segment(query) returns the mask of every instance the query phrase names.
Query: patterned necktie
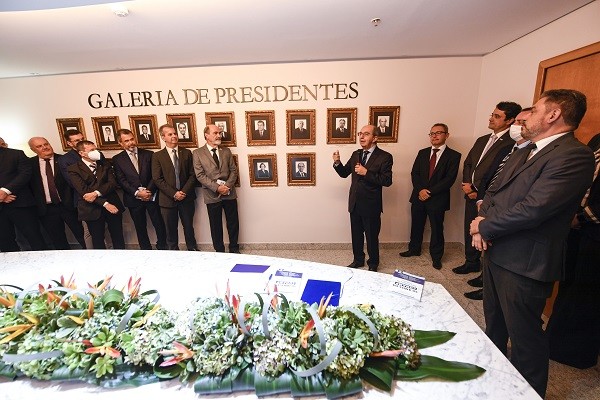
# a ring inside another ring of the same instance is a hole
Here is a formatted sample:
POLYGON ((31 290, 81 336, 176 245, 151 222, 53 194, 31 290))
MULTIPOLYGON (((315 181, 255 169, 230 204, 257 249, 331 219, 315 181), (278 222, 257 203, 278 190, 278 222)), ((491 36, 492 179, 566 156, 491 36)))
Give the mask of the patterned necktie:
POLYGON ((130 157, 134 167, 137 173, 138 172, 139 174, 139 164, 138 159, 135 152, 130 152, 130 157))
POLYGON ((49 194, 51 199, 51 204, 56 204, 60 203, 60 197, 58 191, 56 187, 50 159, 45 159, 45 172, 47 180, 49 194))
POLYGON ((212 150, 211 148, 212 153, 212 157, 216 164, 219 169, 220 167, 220 165, 218 156, 216 152, 217 152, 217 148, 213 148, 212 150))
POLYGON ((96 163, 92 162, 89 166, 93 174, 96 176, 97 171, 96 168, 97 168, 96 163))
POLYGON ((437 158, 437 152, 440 150, 436 148, 433 148, 432 150, 433 152, 430 158, 429 167, 429 178, 430 180, 432 176, 435 169, 437 158))
POLYGON ((498 177, 500 173, 503 169, 506 163, 512 154, 514 152, 519 148, 516 144, 509 153, 502 159, 497 168, 487 188, 491 187, 498 177))
POLYGON ((176 185, 176 189, 179 190, 181 186, 180 181, 180 175, 179 160, 176 149, 172 149, 173 157, 176 185))
POLYGON ((370 152, 367 150, 368 151, 363 151, 361 162, 361 165, 366 166, 368 156, 370 152))

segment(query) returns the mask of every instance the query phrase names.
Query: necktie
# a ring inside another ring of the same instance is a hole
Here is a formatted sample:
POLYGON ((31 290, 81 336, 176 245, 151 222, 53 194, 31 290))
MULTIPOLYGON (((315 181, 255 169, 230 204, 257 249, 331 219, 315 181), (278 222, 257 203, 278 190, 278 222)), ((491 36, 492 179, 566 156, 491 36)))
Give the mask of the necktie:
POLYGON ((432 150, 433 152, 430 158, 429 167, 429 178, 430 180, 432 176, 435 169, 437 158, 437 153, 439 150, 440 149, 433 148, 432 150))
POLYGON ((537 151, 537 145, 534 143, 530 143, 530 144, 525 147, 525 148, 530 150, 526 159, 526 161, 527 161, 533 157, 533 153, 536 149, 537 151))
POLYGON ((480 158, 480 161, 494 144, 495 142, 498 138, 496 135, 497 134, 492 133, 484 149, 480 158))
POLYGON ((90 166, 89 166, 93 174, 96 175, 96 167, 97 169, 96 163, 91 163, 90 166))
POLYGON ((134 167, 137 173, 138 172, 139 174, 139 164, 138 159, 135 152, 130 152, 130 157, 134 167))
POLYGON ((176 189, 179 190, 181 185, 180 184, 180 175, 179 160, 176 149, 172 149, 173 157, 176 185, 176 189))
POLYGON ((54 176, 51 165, 50 159, 45 159, 45 170, 47 181, 49 194, 51 199, 52 204, 56 204, 60 203, 60 199, 55 183, 54 176))
POLYGON ((512 148, 511 152, 504 157, 499 164, 487 188, 491 187, 498 177, 500 173, 503 169, 506 163, 512 154, 518 148, 516 145, 512 148))
POLYGON ((361 162, 361 165, 365 166, 366 164, 369 153, 369 151, 363 151, 361 162))
POLYGON ((212 154, 213 160, 214 160, 218 168, 220 168, 219 158, 218 157, 216 152, 217 150, 217 148, 213 148, 212 150, 211 148, 212 154))

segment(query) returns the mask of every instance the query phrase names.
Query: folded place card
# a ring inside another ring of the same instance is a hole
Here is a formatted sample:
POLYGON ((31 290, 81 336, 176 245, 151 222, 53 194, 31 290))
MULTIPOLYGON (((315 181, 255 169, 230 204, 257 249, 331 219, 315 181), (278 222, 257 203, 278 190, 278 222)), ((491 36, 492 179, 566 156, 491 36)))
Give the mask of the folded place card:
POLYGON ((319 304, 322 298, 327 298, 331 292, 333 295, 328 305, 338 306, 341 294, 341 282, 333 281, 326 281, 322 280, 308 279, 301 297, 301 300, 309 304, 315 303, 319 304))
POLYGON ((264 273, 271 267, 267 265, 241 264, 236 264, 231 270, 228 276, 231 295, 242 295, 256 293, 261 293, 265 292, 268 281, 268 274, 264 273))

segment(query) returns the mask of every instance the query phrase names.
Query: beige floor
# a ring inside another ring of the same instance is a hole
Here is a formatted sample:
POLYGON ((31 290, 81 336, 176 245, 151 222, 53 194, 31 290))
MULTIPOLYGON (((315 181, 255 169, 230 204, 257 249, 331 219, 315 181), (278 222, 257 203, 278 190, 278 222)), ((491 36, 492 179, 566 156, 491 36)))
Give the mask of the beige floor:
MULTIPOLYGON (((452 273, 451 268, 459 265, 464 261, 462 245, 458 244, 451 244, 447 246, 446 253, 443 259, 443 268, 439 271, 432 268, 429 255, 425 250, 420 257, 402 258, 398 256, 398 252, 405 250, 407 246, 386 244, 381 251, 379 272, 390 274, 396 269, 404 270, 424 277, 429 281, 442 284, 455 299, 483 330, 484 324, 482 302, 469 300, 462 294, 473 289, 466 284, 467 279, 475 277, 475 273, 463 276, 452 273)), ((595 367, 585 370, 580 370, 551 361, 549 382, 546 399, 551 400, 573 399, 582 400, 600 400, 600 363, 595 367)), ((280 257, 305 260, 343 266, 348 265, 352 260, 352 253, 349 245, 336 245, 334 249, 323 250, 323 245, 296 245, 256 246, 248 245, 242 247, 242 253, 280 257)))

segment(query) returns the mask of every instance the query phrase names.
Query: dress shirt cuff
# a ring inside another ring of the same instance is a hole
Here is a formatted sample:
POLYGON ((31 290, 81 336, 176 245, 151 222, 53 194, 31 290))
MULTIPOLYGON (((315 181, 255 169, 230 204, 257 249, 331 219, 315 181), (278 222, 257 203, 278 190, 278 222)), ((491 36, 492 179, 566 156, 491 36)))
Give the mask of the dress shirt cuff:
POLYGON ((6 194, 10 195, 13 193, 10 190, 4 187, 3 187, 1 188, 0 189, 0 190, 4 191, 6 194))
POLYGON ((97 190, 93 191, 100 197, 102 197, 102 193, 97 190))
POLYGON ((106 208, 106 207, 109 203, 110 202, 106 201, 103 203, 103 207, 106 208))

